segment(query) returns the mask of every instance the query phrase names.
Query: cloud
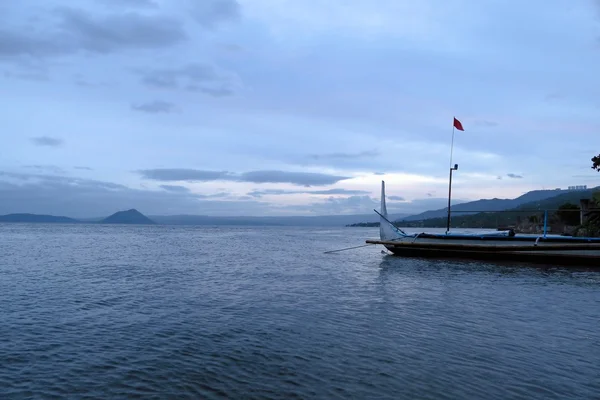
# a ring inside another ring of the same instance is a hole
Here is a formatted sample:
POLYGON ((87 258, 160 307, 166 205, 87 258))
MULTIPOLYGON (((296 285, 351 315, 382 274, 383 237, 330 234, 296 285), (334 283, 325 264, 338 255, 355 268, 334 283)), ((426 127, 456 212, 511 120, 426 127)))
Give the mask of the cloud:
POLYGON ((9 78, 29 81, 44 82, 48 82, 51 78, 44 72, 36 72, 32 71, 28 72, 15 72, 7 71, 3 73, 5 78, 9 78))
POLYGON ((160 185, 161 188, 168 191, 172 192, 183 193, 189 193, 190 191, 190 189, 184 186, 176 185, 160 185))
POLYGON ((160 185, 160 188, 170 192, 177 193, 187 193, 194 197, 200 199, 223 198, 228 197, 229 193, 225 192, 221 192, 212 194, 202 194, 192 193, 190 189, 187 187, 179 185, 160 185))
POLYGON ((74 166, 73 168, 77 170, 82 170, 93 171, 93 169, 89 167, 83 166, 74 166))
POLYGON ((38 136, 40 137, 35 137, 31 138, 32 142, 36 145, 39 146, 58 147, 62 145, 64 143, 62 139, 50 137, 48 136, 38 136))
POLYGON ((79 48, 94 52, 107 53, 119 50, 132 48, 149 49, 168 47, 188 39, 180 21, 168 17, 144 15, 131 12, 127 13, 110 15, 103 18, 93 17, 80 10, 65 8, 60 11, 63 18, 62 25, 63 29, 73 35, 74 42, 79 48))
POLYGON ((106 216, 120 210, 135 208, 146 214, 152 215, 187 214, 220 215, 266 215, 274 207, 268 203, 253 200, 247 201, 232 201, 205 199, 191 193, 156 190, 147 190, 135 189, 109 182, 62 176, 0 172, 0 214, 27 212, 42 214, 64 215, 76 218, 106 216))
POLYGON ((387 198, 393 201, 405 201, 405 198, 404 197, 396 196, 387 196, 387 198))
POLYGON ((187 85, 186 90, 193 92, 199 92, 215 97, 224 97, 233 95, 235 93, 232 89, 224 87, 211 88, 207 88, 199 87, 196 85, 187 85))
POLYGON ((208 194, 210 195, 200 194, 194 194, 199 198, 205 199, 218 198, 225 198, 230 196, 230 194, 226 192, 218 192, 220 193, 208 194))
POLYGON ((175 105, 172 103, 164 101, 160 101, 156 100, 158 101, 154 101, 137 105, 132 105, 132 109, 143 112, 148 113, 154 114, 161 113, 170 113, 174 111, 175 105))
POLYGON ((508 173, 506 176, 513 179, 522 179, 523 177, 522 175, 518 175, 513 173, 508 173))
POLYGON ((372 210, 379 205, 377 201, 369 196, 351 196, 346 198, 331 197, 322 202, 315 202, 305 205, 293 206, 292 208, 298 212, 309 212, 315 215, 336 214, 334 215, 351 214, 359 214, 372 213, 372 210))
POLYGON ((0 56, 8 57, 26 55, 36 56, 36 57, 61 54, 68 52, 68 50, 62 42, 55 42, 52 38, 40 36, 41 37, 30 36, 25 32, 12 32, 5 30, 0 30, 0 56))
POLYGON ((141 77, 142 83, 148 86, 163 89, 185 89, 189 91, 196 91, 216 97, 228 96, 233 94, 235 85, 236 77, 232 74, 221 71, 214 66, 208 64, 192 63, 182 67, 173 69, 145 69, 136 71, 141 77))
POLYGON ((81 10, 67 7, 62 7, 55 10, 55 14, 59 17, 60 22, 53 28, 43 31, 22 28, 14 32, 5 30, 0 32, 0 56, 18 56, 27 55, 37 57, 53 56, 71 54, 80 51, 87 51, 95 53, 109 53, 131 49, 154 49, 172 46, 186 40, 187 36, 180 21, 166 16, 147 15, 131 12, 101 16, 93 15, 81 10))
POLYGON ((147 169, 138 171, 143 178, 158 181, 179 181, 198 182, 222 180, 232 180, 230 172, 224 171, 208 171, 189 169, 182 169, 175 168, 171 169, 147 169))
POLYGON ((253 171, 237 174, 226 171, 210 171, 190 169, 148 169, 138 171, 143 178, 160 181, 185 181, 194 182, 219 181, 229 181, 259 183, 290 183, 295 185, 310 186, 321 186, 333 184, 343 180, 350 179, 350 177, 318 173, 277 171, 278 170, 253 171))
POLYGON ((312 186, 321 186, 333 184, 343 180, 350 179, 349 177, 326 174, 319 173, 297 172, 291 172, 271 170, 272 171, 253 171, 244 173, 240 175, 239 180, 244 182, 261 183, 289 183, 297 185, 312 186))
POLYGON ((339 152, 341 153, 318 154, 310 155, 309 157, 316 160, 327 160, 352 159, 370 157, 374 157, 380 155, 380 152, 376 150, 369 150, 356 153, 345 153, 339 152))
POLYGON ((54 165, 26 165, 23 167, 30 169, 34 169, 41 172, 49 172, 57 174, 64 174, 65 172, 66 171, 62 168, 54 165))
POLYGON ((339 188, 337 189, 333 189, 318 191, 312 191, 307 193, 309 193, 321 195, 357 195, 368 194, 369 192, 361 190, 355 190, 343 189, 339 188))
POLYGON ((199 24, 206 28, 213 28, 220 23, 226 21, 238 20, 241 16, 241 7, 237 0, 196 0, 192 10, 192 16, 199 24))
POLYGON ((256 197, 261 197, 265 195, 284 195, 301 194, 324 195, 359 195, 368 194, 369 192, 361 190, 351 190, 339 188, 335 189, 306 191, 296 191, 276 189, 255 190, 248 193, 249 196, 256 197))
POLYGON ((501 180, 504 178, 501 176, 497 176, 496 180, 497 178, 497 180, 501 180))
POLYGON ((151 0, 96 0, 100 3, 102 3, 108 6, 124 7, 137 8, 157 8, 158 4, 151 0))

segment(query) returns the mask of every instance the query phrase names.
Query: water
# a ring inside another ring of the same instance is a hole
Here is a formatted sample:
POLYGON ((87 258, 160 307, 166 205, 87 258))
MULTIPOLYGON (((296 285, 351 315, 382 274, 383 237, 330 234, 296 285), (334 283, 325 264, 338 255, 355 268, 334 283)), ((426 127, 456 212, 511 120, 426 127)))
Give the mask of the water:
POLYGON ((149 227, 125 227, 82 225, 0 225, 0 398, 184 398, 429 399, 600 399, 600 272, 495 265, 476 262, 405 259, 383 255, 378 245, 329 255, 323 251, 363 244, 366 237, 377 237, 377 229, 149 227))

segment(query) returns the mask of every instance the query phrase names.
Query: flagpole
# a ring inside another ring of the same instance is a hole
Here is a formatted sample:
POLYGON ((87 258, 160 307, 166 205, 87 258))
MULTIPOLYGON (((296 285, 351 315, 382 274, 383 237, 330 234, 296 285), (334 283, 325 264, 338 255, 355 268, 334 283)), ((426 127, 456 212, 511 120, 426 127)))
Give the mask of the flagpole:
POLYGON ((455 127, 453 122, 452 137, 451 145, 450 162, 450 168, 452 168, 453 152, 453 146, 455 131, 455 127))
POLYGON ((453 119, 452 139, 451 144, 450 164, 449 173, 449 187, 448 202, 448 206, 447 225, 446 234, 448 234, 450 229, 451 215, 451 196, 452 178, 453 169, 454 170, 458 169, 458 165, 452 166, 453 152, 453 146, 455 130, 455 124, 453 119))

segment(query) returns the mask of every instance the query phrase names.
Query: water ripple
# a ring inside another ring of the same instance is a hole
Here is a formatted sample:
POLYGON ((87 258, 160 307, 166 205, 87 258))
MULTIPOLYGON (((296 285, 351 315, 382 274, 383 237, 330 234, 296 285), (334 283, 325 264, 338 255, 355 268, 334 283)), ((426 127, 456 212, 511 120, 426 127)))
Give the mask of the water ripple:
POLYGON ((348 229, 137 227, 36 225, 0 225, 0 398, 201 398, 280 399, 284 398, 467 399, 531 399, 598 398, 600 354, 597 311, 600 307, 600 273, 458 261, 451 262, 390 257, 371 247, 325 256, 322 251, 351 246, 377 234, 376 230, 348 229))

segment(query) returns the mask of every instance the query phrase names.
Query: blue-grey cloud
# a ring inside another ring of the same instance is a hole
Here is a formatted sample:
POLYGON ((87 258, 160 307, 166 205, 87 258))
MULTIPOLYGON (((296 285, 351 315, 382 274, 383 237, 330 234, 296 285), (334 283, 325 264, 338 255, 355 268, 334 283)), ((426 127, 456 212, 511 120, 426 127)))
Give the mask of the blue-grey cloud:
POLYGON ((395 196, 391 195, 393 196, 387 196, 387 198, 393 201, 405 201, 405 198, 400 196, 395 196))
POLYGON ((508 173, 506 176, 513 179, 522 179, 523 177, 524 176, 512 173, 508 173))
POLYGON ((310 186, 321 186, 334 184, 340 181, 350 179, 350 177, 319 173, 297 172, 292 172, 272 170, 270 171, 253 171, 240 174, 237 180, 244 182, 261 183, 289 183, 297 185, 310 186))
POLYGON ((73 168, 77 170, 80 170, 93 171, 93 168, 88 167, 84 166, 74 166, 73 168))
POLYGON ((343 180, 350 179, 350 177, 318 173, 279 171, 275 170, 257 171, 252 171, 239 174, 233 173, 226 171, 210 171, 190 169, 148 169, 138 171, 143 178, 161 181, 187 181, 192 182, 219 181, 230 181, 260 183, 290 183, 295 185, 310 186, 323 186, 333 184, 343 180))
POLYGON ((175 105, 169 102, 157 100, 149 102, 140 104, 136 104, 132 105, 132 109, 138 111, 154 114, 163 113, 172 113, 175 109, 175 105))
POLYGON ((37 170, 39 172, 48 172, 58 174, 64 174, 66 171, 62 168, 58 166, 54 165, 24 165, 25 168, 37 170))
POLYGON ((64 142, 62 139, 53 137, 45 136, 38 136, 40 137, 35 137, 31 138, 31 140, 35 145, 40 146, 57 147, 61 146, 64 142))
POLYGON ((208 199, 223 198, 230 197, 230 194, 226 192, 220 192, 212 194, 205 195, 207 194, 194 194, 199 198, 204 199, 208 199))
POLYGON ((148 86, 163 89, 182 89, 194 92, 199 92, 216 97, 228 96, 234 93, 235 82, 235 78, 232 74, 221 71, 213 65, 197 63, 191 63, 179 68, 146 68, 135 70, 141 77, 142 83, 148 86))
POLYGON ((183 193, 189 193, 190 191, 191 190, 187 187, 178 185, 160 185, 161 188, 168 191, 172 192, 183 193))
POLYGON ((100 3, 104 4, 108 6, 120 7, 121 8, 125 7, 134 8, 157 8, 158 4, 152 0, 96 0, 100 3))
POLYGON ((64 8, 60 10, 63 18, 62 28, 72 36, 73 44, 79 48, 98 53, 107 53, 124 49, 134 49, 138 48, 147 49, 166 47, 179 43, 188 38, 183 28, 181 22, 172 18, 161 16, 154 16, 132 13, 111 15, 101 18, 90 15, 82 10, 64 8))
POLYGON ((203 93, 209 95, 213 97, 224 97, 233 95, 235 93, 233 89, 224 86, 211 88, 212 87, 200 87, 197 85, 191 84, 186 87, 186 90, 193 92, 198 92, 203 93))
POLYGON ((191 169, 177 168, 172 168, 168 169, 147 169, 138 171, 143 178, 152 180, 169 182, 167 181, 177 181, 200 182, 222 180, 233 180, 233 175, 226 171, 208 171, 191 169))
POLYGON ((317 160, 325 160, 348 159, 353 159, 369 157, 375 157, 381 154, 376 150, 367 150, 362 152, 354 153, 348 153, 340 152, 336 153, 320 154, 315 154, 308 156, 311 158, 317 160))
POLYGON ((7 71, 3 73, 5 78, 13 79, 17 79, 29 81, 40 82, 48 82, 50 79, 49 75, 45 72, 37 71, 21 71, 15 72, 11 71, 7 71))
POLYGON ((39 174, 24 174, 0 172, 0 214, 17 213, 23 212, 43 214, 62 215, 79 218, 109 215, 120 210, 135 208, 146 214, 162 215, 175 214, 231 215, 265 215, 273 206, 268 203, 256 201, 225 201, 200 197, 194 194, 161 190, 142 190, 129 188, 123 185, 107 182, 70 177, 39 174))
POLYGON ((59 16, 60 22, 57 27, 47 28, 47 32, 23 29, 11 31, 5 30, 0 32, 0 56, 31 56, 38 57, 62 55, 75 53, 79 51, 87 51, 95 53, 112 53, 120 50, 135 49, 154 49, 172 46, 187 39, 187 35, 180 21, 170 17, 140 14, 132 12, 102 16, 95 15, 84 10, 66 7, 60 7, 55 10, 55 14, 59 16))
MULTIPOLYGON (((367 195, 341 197, 331 196, 323 201, 316 201, 301 205, 290 206, 262 201, 250 196, 235 197, 226 192, 210 194, 198 194, 178 188, 173 185, 163 185, 162 190, 135 189, 116 183, 68 176, 6 172, 0 171, 0 196, 3 200, 0 204, 0 214, 25 212, 84 217, 107 215, 119 210, 135 208, 146 214, 162 215, 187 214, 218 215, 271 215, 275 212, 285 215, 311 214, 315 215, 360 214, 372 213, 373 208, 377 207, 378 200, 367 195)), ((389 203, 389 211, 394 214, 410 214, 443 207, 447 199, 428 199, 401 203, 389 203)))
POLYGON ((279 195, 302 194, 325 195, 365 195, 370 193, 362 190, 356 190, 337 188, 338 189, 318 190, 299 190, 295 191, 289 190, 275 189, 255 190, 248 193, 249 196, 256 197, 261 197, 267 195, 279 195))
POLYGON ((225 21, 238 20, 241 16, 241 7, 237 0, 203 0, 195 2, 192 8, 192 15, 199 24, 207 28, 213 28, 217 25, 225 21))

